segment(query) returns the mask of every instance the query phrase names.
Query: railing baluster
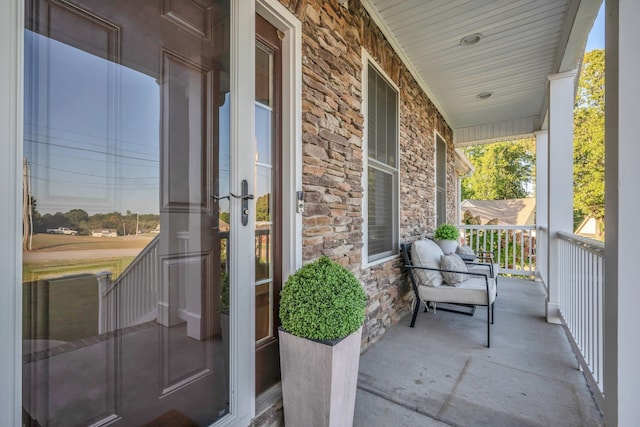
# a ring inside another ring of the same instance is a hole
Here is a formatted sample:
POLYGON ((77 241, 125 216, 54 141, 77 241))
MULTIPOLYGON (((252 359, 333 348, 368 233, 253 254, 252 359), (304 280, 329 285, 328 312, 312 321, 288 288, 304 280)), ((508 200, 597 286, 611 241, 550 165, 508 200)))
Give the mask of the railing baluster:
POLYGON ((598 389, 600 393, 597 397, 601 402, 603 386, 602 380, 603 360, 603 330, 604 246, 601 242, 580 237, 572 234, 559 232, 558 236, 560 248, 561 281, 560 304, 562 317, 565 324, 570 333, 571 340, 578 351, 578 359, 581 367, 589 379, 598 389))

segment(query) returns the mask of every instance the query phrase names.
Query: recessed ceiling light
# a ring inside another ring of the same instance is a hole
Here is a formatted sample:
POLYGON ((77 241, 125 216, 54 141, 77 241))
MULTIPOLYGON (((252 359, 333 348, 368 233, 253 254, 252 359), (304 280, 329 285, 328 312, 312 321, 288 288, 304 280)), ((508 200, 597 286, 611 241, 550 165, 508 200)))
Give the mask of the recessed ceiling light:
POLYGON ((460 45, 463 46, 472 46, 478 43, 483 37, 484 36, 480 33, 473 33, 475 34, 471 34, 464 37, 460 40, 460 45))
POLYGON ((482 92, 478 94, 475 96, 479 99, 484 100, 489 98, 494 94, 491 92, 482 92))

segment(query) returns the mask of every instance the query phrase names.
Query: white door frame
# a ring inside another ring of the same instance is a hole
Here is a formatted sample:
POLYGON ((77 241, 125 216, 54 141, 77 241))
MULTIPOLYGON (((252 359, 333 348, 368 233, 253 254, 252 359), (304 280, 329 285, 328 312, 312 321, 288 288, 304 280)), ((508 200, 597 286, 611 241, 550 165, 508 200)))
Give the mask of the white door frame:
POLYGON ((256 12, 283 33, 282 44, 282 187, 282 261, 282 281, 302 266, 302 215, 297 210, 297 192, 302 190, 302 88, 302 24, 292 13, 277 0, 256 0, 256 12))
POLYGON ((23 66, 23 44, 24 8, 23 1, 18 0, 0 1, 0 55, 3 59, 0 63, 0 200, 4 201, 0 206, 0 222, 4 228, 3 237, 4 242, 0 247, 0 269, 3 273, 0 282, 0 340, 3 344, 0 348, 0 425, 19 426, 22 422, 21 408, 22 386, 21 361, 22 357, 21 330, 22 306, 21 243, 22 226, 20 211, 22 195, 20 188, 22 181, 20 174, 22 162, 23 66))

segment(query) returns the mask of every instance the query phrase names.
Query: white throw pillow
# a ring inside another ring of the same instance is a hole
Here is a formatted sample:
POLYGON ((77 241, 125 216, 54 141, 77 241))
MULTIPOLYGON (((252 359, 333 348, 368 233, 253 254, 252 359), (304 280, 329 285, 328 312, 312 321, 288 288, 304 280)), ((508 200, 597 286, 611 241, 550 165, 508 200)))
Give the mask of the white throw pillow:
MULTIPOLYGON (((434 242, 427 239, 415 241, 411 247, 412 264, 415 266, 434 268, 440 268, 440 261, 443 253, 439 246, 434 242)), ((442 274, 438 271, 415 269, 414 273, 420 284, 428 286, 437 287, 441 285, 443 281, 442 274)))
POLYGON ((475 255, 475 253, 471 247, 467 245, 461 245, 456 249, 456 253, 459 255, 463 254, 468 255, 475 255))
MULTIPOLYGON (((465 263, 460 257, 460 256, 454 253, 455 254, 443 255, 441 258, 440 268, 448 270, 452 270, 464 272, 468 271, 467 267, 465 263)), ((450 286, 456 286, 468 279, 469 275, 461 273, 442 272, 442 275, 444 283, 450 286)))

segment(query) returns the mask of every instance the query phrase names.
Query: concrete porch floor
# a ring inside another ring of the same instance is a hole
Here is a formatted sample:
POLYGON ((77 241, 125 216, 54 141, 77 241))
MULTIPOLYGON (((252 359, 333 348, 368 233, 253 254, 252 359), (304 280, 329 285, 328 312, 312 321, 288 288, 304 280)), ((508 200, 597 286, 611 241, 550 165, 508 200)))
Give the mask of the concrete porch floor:
POLYGON ((540 284, 533 281, 500 277, 499 294, 495 308, 495 322, 491 331, 491 348, 486 348, 486 309, 480 306, 473 317, 441 311, 418 314, 415 328, 410 328, 410 315, 388 330, 382 339, 361 355, 354 427, 422 426, 602 426, 602 418, 570 346, 562 326, 549 324, 544 320, 545 294, 540 284))

